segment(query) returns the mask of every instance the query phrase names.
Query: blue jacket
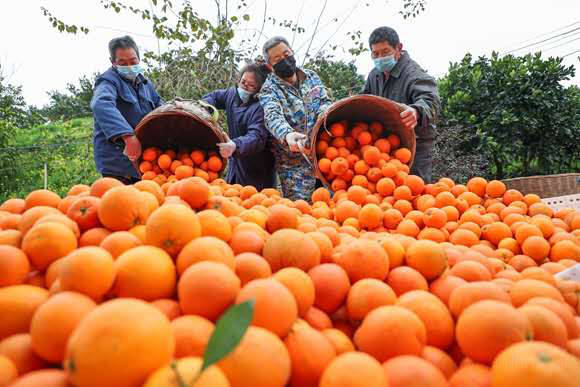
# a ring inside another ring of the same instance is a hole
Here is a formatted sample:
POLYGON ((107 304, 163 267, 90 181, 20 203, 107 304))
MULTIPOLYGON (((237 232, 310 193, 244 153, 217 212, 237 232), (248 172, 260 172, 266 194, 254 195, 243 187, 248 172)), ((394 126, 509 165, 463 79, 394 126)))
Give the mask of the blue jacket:
POLYGON ((120 137, 127 134, 132 134, 134 129, 144 116, 162 104, 162 100, 149 80, 140 75, 134 84, 123 77, 112 67, 96 79, 94 93, 91 103, 94 119, 94 130, 93 135, 94 157, 98 172, 102 174, 133 178, 139 176, 133 165, 123 153, 124 143, 120 137))
POLYGON ((275 183, 274 157, 269 148, 269 133, 264 124, 264 114, 259 102, 253 98, 245 105, 238 96, 236 86, 227 89, 215 91, 203 97, 203 100, 219 109, 226 110, 229 136, 236 145, 236 150, 233 156, 228 161, 227 180, 229 184, 253 185, 259 190, 265 188, 274 187, 275 183))

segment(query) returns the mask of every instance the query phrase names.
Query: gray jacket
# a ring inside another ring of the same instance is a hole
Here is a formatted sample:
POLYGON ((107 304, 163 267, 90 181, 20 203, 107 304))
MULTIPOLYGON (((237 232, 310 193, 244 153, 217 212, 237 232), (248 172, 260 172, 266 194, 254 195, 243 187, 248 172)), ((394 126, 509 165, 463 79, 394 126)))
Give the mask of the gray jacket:
POLYGON ((363 92, 363 94, 370 94, 384 97, 410 106, 416 108, 419 114, 417 127, 415 129, 418 140, 433 140, 435 136, 435 122, 440 111, 441 107, 435 79, 426 73, 416 62, 412 60, 408 52, 403 51, 400 59, 390 73, 386 76, 384 72, 380 72, 373 68, 367 79, 363 92))

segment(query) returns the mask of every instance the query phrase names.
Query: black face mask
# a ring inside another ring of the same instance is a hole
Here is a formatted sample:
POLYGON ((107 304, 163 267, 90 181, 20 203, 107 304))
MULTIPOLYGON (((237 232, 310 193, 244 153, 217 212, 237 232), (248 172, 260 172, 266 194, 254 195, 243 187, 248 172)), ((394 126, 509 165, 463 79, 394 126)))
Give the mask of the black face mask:
POLYGON ((273 66, 274 71, 279 77, 284 78, 289 78, 293 76, 296 71, 296 61, 293 55, 282 60, 274 65, 273 66))

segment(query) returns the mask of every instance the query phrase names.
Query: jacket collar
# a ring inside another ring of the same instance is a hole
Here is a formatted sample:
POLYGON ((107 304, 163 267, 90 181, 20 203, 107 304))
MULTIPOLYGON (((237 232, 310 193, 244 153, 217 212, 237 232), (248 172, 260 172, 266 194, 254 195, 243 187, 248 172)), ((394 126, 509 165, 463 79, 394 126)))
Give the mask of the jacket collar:
POLYGON ((410 59, 410 57, 407 51, 402 51, 401 56, 399 60, 393 69, 390 73, 390 76, 397 78, 399 78, 403 69, 410 59))

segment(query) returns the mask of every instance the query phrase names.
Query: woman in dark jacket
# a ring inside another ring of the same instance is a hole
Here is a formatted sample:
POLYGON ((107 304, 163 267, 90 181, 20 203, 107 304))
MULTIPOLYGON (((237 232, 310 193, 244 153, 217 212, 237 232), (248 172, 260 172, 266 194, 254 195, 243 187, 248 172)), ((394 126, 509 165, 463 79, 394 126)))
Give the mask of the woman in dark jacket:
POLYGON ((267 75, 259 64, 249 64, 242 69, 239 84, 235 87, 215 91, 203 97, 203 100, 217 108, 226 111, 228 129, 230 140, 225 143, 218 144, 221 156, 228 159, 227 182, 231 184, 251 185, 260 190, 264 188, 270 188, 275 186, 275 177, 274 158, 269 148, 269 133, 264 124, 264 115, 261 105, 256 97, 267 75))

